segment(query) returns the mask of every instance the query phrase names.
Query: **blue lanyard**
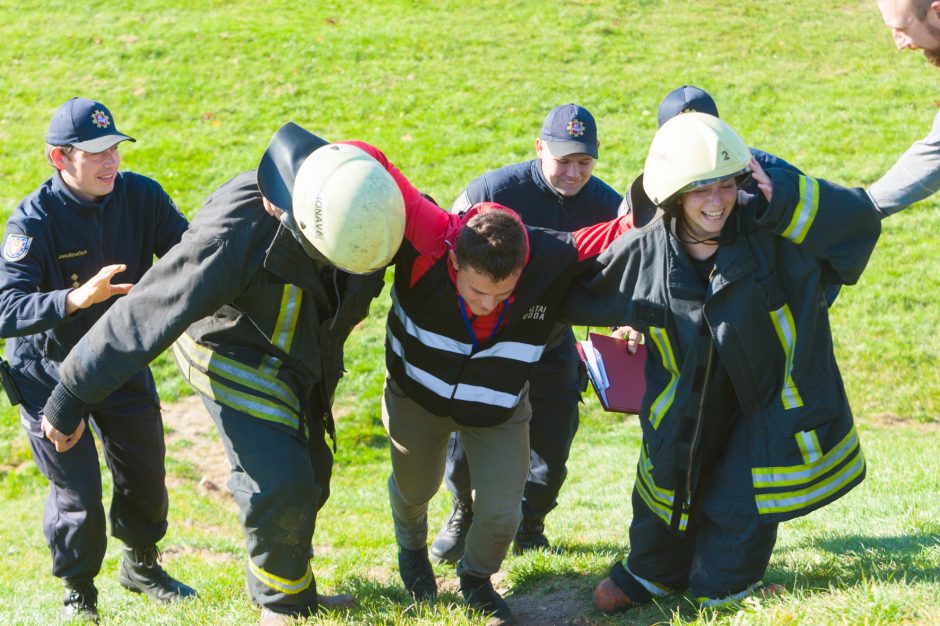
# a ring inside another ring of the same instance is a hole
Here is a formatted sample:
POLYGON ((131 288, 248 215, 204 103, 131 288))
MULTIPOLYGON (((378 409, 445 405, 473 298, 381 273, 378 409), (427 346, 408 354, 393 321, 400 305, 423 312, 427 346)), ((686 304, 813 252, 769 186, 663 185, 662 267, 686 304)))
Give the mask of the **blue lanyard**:
MULTIPOLYGON (((473 331, 471 321, 467 316, 465 302, 461 295, 458 294, 459 305, 460 314, 470 338, 475 352, 479 347, 479 343, 473 331)), ((499 330, 508 309, 509 301, 507 297, 502 304, 502 310, 490 336, 487 341, 487 343, 491 342, 499 330)))

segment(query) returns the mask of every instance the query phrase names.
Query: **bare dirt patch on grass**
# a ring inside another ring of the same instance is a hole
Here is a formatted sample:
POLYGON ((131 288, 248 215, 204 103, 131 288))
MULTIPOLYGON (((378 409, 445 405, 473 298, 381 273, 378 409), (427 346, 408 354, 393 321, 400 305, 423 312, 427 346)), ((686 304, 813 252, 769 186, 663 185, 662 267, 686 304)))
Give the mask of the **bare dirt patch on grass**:
POLYGON ((889 412, 881 412, 883 413, 865 414, 859 421, 869 426, 880 427, 905 427, 922 432, 931 432, 935 433, 940 432, 940 420, 927 421, 923 421, 889 412))
POLYGON ((169 454, 196 467, 200 476, 199 485, 205 493, 228 499, 231 495, 226 486, 230 473, 230 465, 214 424, 198 396, 191 396, 177 402, 163 405, 163 421, 168 430, 165 438, 169 454), (186 441, 186 446, 174 446, 179 441, 186 441))

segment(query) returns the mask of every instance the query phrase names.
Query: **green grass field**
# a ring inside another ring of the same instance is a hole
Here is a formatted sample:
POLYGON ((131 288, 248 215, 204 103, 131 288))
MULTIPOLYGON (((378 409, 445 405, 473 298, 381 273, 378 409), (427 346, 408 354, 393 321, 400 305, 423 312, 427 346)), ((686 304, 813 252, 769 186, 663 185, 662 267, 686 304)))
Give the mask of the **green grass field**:
MULTIPOLYGON (((873 0, 754 2, 652 0, 539 2, 326 1, 62 2, 0 3, 5 43, 0 49, 0 91, 7 97, 0 118, 0 214, 4 216, 50 173, 41 151, 48 120, 58 105, 75 94, 101 99, 113 110, 119 128, 139 141, 122 146, 123 166, 158 179, 190 217, 213 188, 256 163, 273 131, 290 119, 330 139, 364 139, 382 148, 412 181, 444 205, 481 172, 529 157, 544 114, 556 104, 575 100, 591 109, 599 123, 602 145, 597 174, 622 191, 639 171, 655 129, 655 109, 663 94, 683 83, 698 84, 716 96, 722 115, 752 145, 779 155, 813 175, 860 187, 873 182, 913 140, 925 134, 937 110, 939 73, 915 53, 897 53, 873 0)), ((548 518, 548 533, 565 552, 508 558, 501 587, 533 624, 940 624, 940 332, 940 199, 931 199, 887 221, 874 257, 858 286, 844 290, 832 312, 838 356, 865 446, 870 471, 864 485, 830 507, 784 526, 766 580, 786 585, 788 596, 700 614, 688 598, 677 598, 611 619, 591 609, 590 591, 625 546, 639 433, 635 418, 604 414, 592 398, 585 407, 559 509, 548 518)), ((308 623, 387 624, 481 624, 459 606, 452 569, 438 568, 448 590, 435 606, 411 607, 398 577, 386 494, 387 444, 379 416, 385 295, 348 345, 348 371, 336 403, 342 416, 332 496, 317 524, 314 569, 322 588, 356 593, 359 609, 308 623)), ((119 546, 111 542, 99 583, 103 621, 112 624, 247 624, 259 618, 242 593, 245 553, 233 503, 198 487, 200 471, 185 437, 169 447, 170 531, 163 543, 169 568, 201 591, 201 601, 165 610, 120 590, 116 580, 119 546)), ((52 576, 40 527, 46 483, 35 469, 16 412, 3 403, 0 419, 0 624, 48 624, 56 621, 62 588, 52 576)), ((163 358, 157 372, 165 402, 186 391, 163 358)), ((433 502, 431 524, 436 530, 450 503, 443 495, 433 502)))

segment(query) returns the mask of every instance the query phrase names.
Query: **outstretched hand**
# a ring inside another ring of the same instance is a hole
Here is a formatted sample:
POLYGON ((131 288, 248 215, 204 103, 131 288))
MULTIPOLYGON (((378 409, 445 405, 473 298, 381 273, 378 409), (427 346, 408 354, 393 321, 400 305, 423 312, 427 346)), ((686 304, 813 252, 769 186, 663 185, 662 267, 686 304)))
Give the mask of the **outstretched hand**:
POLYGON ((41 421, 41 428, 46 437, 54 444, 57 452, 65 452, 72 448, 78 441, 81 437, 86 427, 84 419, 80 420, 76 429, 72 434, 68 435, 62 433, 54 427, 52 425, 44 415, 41 421))
POLYGON ((70 314, 80 309, 85 309, 97 303, 105 301, 114 296, 128 293, 133 288, 133 283, 110 284, 112 279, 116 274, 126 270, 126 265, 122 264, 104 266, 96 275, 83 284, 69 292, 66 298, 66 313, 70 314))
POLYGON ((768 202, 771 201, 773 190, 772 180, 759 164, 756 158, 752 158, 751 162, 750 162, 751 176, 756 183, 768 202))

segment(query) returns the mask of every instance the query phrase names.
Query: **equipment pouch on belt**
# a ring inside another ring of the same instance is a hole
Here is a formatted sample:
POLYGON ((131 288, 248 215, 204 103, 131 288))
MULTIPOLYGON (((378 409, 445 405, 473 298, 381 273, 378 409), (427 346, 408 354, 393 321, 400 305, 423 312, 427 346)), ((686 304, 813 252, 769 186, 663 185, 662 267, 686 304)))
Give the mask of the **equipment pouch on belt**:
POLYGON ((22 402, 22 398, 12 377, 9 364, 0 356, 0 381, 6 394, 11 406, 16 406, 22 402))

